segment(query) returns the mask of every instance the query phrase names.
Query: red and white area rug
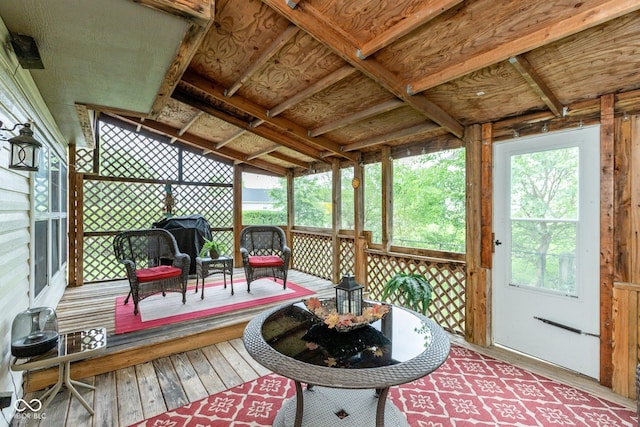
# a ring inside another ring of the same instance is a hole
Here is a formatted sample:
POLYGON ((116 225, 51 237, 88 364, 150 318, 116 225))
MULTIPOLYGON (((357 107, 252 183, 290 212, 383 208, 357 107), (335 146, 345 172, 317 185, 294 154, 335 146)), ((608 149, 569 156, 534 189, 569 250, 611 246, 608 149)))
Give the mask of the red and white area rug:
MULTIPOLYGON (((405 415, 410 426, 424 427, 469 426, 560 426, 593 427, 637 426, 637 417, 634 411, 511 365, 458 346, 452 346, 450 357, 438 370, 423 378, 408 384, 391 388, 389 398, 405 415)), ((270 374, 136 424, 141 427, 234 426, 271 426, 278 411, 286 399, 296 395, 293 381, 274 374, 270 374)), ((335 427, 350 425, 347 417, 342 420, 336 417, 335 427)))
POLYGON ((281 280, 265 279, 259 279, 251 282, 251 293, 247 292, 246 279, 234 280, 234 296, 231 295, 229 279, 225 290, 223 280, 205 284, 204 298, 201 298, 201 287, 195 293, 195 286, 189 286, 186 296, 186 303, 182 304, 182 293, 169 292, 164 297, 160 294, 152 295, 139 302, 139 315, 133 315, 134 304, 130 297, 128 304, 124 304, 125 296, 116 298, 115 307, 115 333, 120 334, 169 324, 202 317, 209 316, 271 303, 299 299, 314 294, 314 292, 287 280, 287 288, 283 289, 281 280))

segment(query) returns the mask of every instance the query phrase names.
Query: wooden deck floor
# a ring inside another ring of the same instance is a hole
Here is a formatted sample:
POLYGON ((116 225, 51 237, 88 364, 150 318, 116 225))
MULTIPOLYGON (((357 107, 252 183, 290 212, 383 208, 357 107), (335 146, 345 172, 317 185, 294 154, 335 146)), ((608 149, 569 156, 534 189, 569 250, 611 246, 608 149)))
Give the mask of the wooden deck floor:
MULTIPOLYGON (((22 426, 63 427, 89 426, 112 427, 126 426, 269 373, 248 355, 239 336, 216 343, 153 358, 143 362, 86 377, 83 381, 96 386, 96 391, 79 389, 96 412, 92 418, 76 399, 72 399, 66 390, 58 394, 46 411, 46 419, 41 421, 16 417, 13 425, 22 426)), ((127 292, 126 283, 112 285, 99 291, 97 285, 68 290, 57 309, 61 332, 98 325, 113 328, 108 313, 110 306, 112 313, 114 304, 105 301, 127 292), (93 308, 87 310, 88 298, 93 302, 93 308), (85 311, 84 320, 78 311, 85 311)), ((632 409, 636 408, 634 402, 614 394, 594 381, 568 371, 498 348, 478 348, 465 343, 461 337, 451 336, 452 342, 465 346, 548 377, 579 388, 632 409)), ((108 337, 110 350, 126 354, 127 350, 146 343, 159 341, 190 330, 179 325, 173 328, 159 328, 155 337, 145 334, 127 338, 108 337)), ((332 283, 298 272, 292 272, 290 279, 294 282, 326 295, 333 295, 332 283)), ((256 312, 240 312, 223 319, 208 319, 208 328, 226 327, 235 321, 245 324, 256 312)), ((199 332, 204 326, 197 321, 190 327, 199 332)), ((42 392, 33 392, 24 397, 28 400, 37 396, 42 392)))

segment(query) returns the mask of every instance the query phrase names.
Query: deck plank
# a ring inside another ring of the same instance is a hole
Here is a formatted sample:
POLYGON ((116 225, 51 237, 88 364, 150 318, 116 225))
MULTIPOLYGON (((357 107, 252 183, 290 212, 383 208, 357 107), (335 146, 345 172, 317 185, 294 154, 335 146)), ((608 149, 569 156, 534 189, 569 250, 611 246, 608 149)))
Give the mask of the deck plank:
POLYGON ((116 387, 118 399, 118 423, 122 426, 127 426, 143 418, 141 399, 136 378, 135 367, 127 367, 116 371, 116 387))
POLYGON ((116 385, 116 373, 114 371, 94 377, 96 389, 94 399, 94 407, 93 427, 112 427, 118 425, 118 399, 114 399, 113 396, 118 396, 116 385))
MULTIPOLYGON (((77 398, 70 398, 70 401, 67 419, 75 419, 79 426, 91 426, 93 422, 93 417, 80 402, 77 398)), ((76 389, 92 408, 94 407, 94 399, 95 391, 81 386, 80 387, 76 387, 76 389)), ((91 377, 83 380, 82 382, 89 385, 95 386, 95 378, 91 377)))
POLYGON ((193 350, 186 353, 191 363, 201 380, 203 385, 209 394, 214 394, 227 388, 213 367, 200 349, 196 350, 193 350))
POLYGON ((183 389, 179 378, 169 356, 153 360, 154 368, 157 374, 159 383, 163 393, 168 410, 171 410, 187 404, 189 401, 183 389))
POLYGON ((227 359, 231 364, 236 373, 242 378, 243 382, 250 381, 259 377, 257 373, 235 349, 228 341, 216 345, 225 359, 227 359))
POLYGON ((145 419, 167 411, 167 407, 164 401, 164 397, 152 362, 148 362, 134 366, 138 383, 138 387, 140 392, 143 414, 145 419))
POLYGON ((211 346, 208 346, 202 349, 204 355, 209 361, 225 385, 226 388, 230 388, 240 384, 243 382, 241 378, 234 370, 230 362, 226 360, 215 344, 211 346))
POLYGON ((184 352, 170 357, 188 400, 192 402, 203 398, 209 395, 206 389, 202 383, 197 373, 191 363, 188 357, 184 352))

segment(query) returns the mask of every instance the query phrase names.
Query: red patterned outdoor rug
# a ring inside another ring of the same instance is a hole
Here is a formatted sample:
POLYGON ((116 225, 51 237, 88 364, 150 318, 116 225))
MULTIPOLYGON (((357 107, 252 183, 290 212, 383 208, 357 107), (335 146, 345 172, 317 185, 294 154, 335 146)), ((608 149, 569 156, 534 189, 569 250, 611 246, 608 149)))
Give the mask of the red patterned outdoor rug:
MULTIPOLYGON (((408 384, 391 388, 389 398, 405 415, 410 426, 423 427, 468 426, 592 426, 605 427, 637 425, 636 412, 511 365, 458 346, 452 346, 450 357, 438 370, 423 378, 408 384)), ((201 426, 225 427, 230 426, 256 427, 273 425, 274 418, 285 400, 295 395, 294 382, 274 374, 270 374, 141 422, 135 426, 153 427, 168 426, 174 427, 201 426)), ((354 426, 348 416, 342 420, 336 416, 334 426, 354 426)), ((304 425, 315 427, 312 422, 304 425)))
POLYGON ((282 289, 282 280, 264 279, 255 280, 251 284, 251 293, 248 293, 245 278, 238 280, 234 280, 235 295, 231 295, 229 279, 225 290, 222 280, 205 284, 204 299, 201 299, 201 287, 195 294, 195 286, 190 286, 187 291, 185 304, 182 304, 182 294, 173 292, 167 293, 164 297, 160 294, 153 295, 139 302, 139 315, 132 314, 134 308, 132 299, 125 305, 126 296, 118 297, 115 303, 115 334, 120 334, 218 314, 275 302, 299 299, 314 294, 314 292, 287 280, 287 289, 282 289))

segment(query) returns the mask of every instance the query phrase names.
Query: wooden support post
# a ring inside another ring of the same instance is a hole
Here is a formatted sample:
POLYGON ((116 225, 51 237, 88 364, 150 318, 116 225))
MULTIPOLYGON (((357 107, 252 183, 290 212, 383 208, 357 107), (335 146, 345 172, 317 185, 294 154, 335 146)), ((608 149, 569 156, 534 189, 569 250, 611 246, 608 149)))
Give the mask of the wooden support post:
POLYGON ((294 214, 295 214, 294 207, 294 186, 293 171, 291 168, 287 173, 286 178, 287 208, 287 223, 286 238, 289 246, 292 251, 290 265, 291 267, 296 264, 294 264, 295 253, 293 249, 293 240, 294 214))
POLYGON ((83 183, 84 181, 83 174, 76 174, 76 181, 74 185, 76 188, 77 199, 76 212, 76 258, 75 281, 75 286, 83 286, 83 269, 84 247, 84 237, 83 212, 84 208, 83 183))
POLYGON ((390 146, 383 146, 381 152, 381 172, 382 204, 382 211, 381 215, 382 223, 382 245, 383 251, 388 252, 392 243, 393 229, 393 164, 391 156, 391 150, 390 146))
POLYGON ((68 243, 69 247, 68 270, 68 285, 72 287, 76 286, 76 272, 77 250, 77 234, 76 230, 77 218, 77 213, 76 209, 77 203, 76 172, 77 153, 76 152, 76 144, 69 144, 68 149, 69 162, 68 189, 68 243))
POLYGON ((332 277, 333 283, 339 283, 340 279, 340 243, 338 234, 341 224, 341 202, 342 198, 341 191, 341 174, 340 163, 338 159, 334 158, 332 161, 332 277))
POLYGON ((361 284, 367 287, 367 260, 365 252, 366 246, 365 236, 363 235, 364 223, 364 169, 361 162, 357 161, 354 165, 354 182, 359 184, 354 186, 354 229, 355 233, 354 240, 354 256, 355 260, 354 275, 357 283, 361 284))
POLYGON ((240 234, 243 227, 242 218, 242 173, 243 169, 241 165, 234 165, 233 186, 233 225, 234 247, 233 254, 234 252, 234 267, 242 267, 242 259, 240 253, 240 234))
POLYGON ((614 131, 615 127, 614 112, 615 97, 612 93, 601 97, 600 157, 600 279, 600 382, 603 386, 612 387, 612 314, 614 259, 613 255, 614 233, 614 131))
POLYGON ((465 338, 468 342, 483 346, 487 346, 490 342, 490 337, 487 325, 487 320, 489 316, 488 307, 488 298, 490 287, 490 269, 482 267, 481 263, 482 253, 482 212, 483 192, 492 190, 483 188, 483 134, 490 137, 490 130, 482 129, 480 125, 474 125, 465 129, 466 157, 466 215, 467 223, 466 246, 466 265, 467 263, 465 318, 465 338))

